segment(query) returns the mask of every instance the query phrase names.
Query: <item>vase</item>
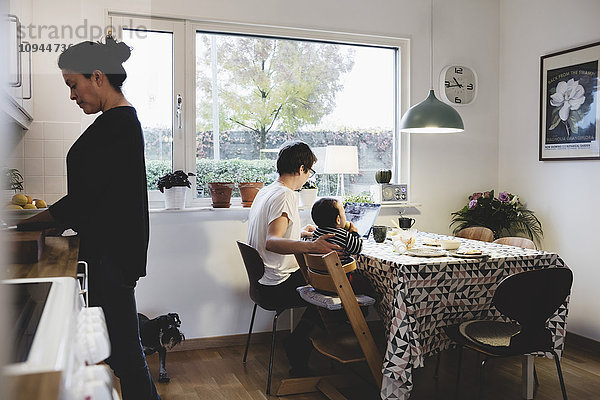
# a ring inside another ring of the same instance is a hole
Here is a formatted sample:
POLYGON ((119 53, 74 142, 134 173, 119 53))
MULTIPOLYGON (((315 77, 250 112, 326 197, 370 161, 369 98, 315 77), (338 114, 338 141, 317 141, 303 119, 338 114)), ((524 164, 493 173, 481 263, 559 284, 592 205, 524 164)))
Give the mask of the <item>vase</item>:
POLYGON ((384 183, 389 183, 391 180, 392 175, 392 171, 390 170, 379 170, 376 172, 375 179, 376 177, 376 182, 381 184, 384 183))
POLYGON ((253 201, 257 194, 260 189, 264 187, 264 182, 240 182, 237 184, 240 191, 242 203, 242 207, 251 207, 253 201))
POLYGON ((234 186, 234 182, 209 182, 208 185, 209 191, 211 195, 213 208, 229 208, 231 205, 231 197, 234 186))
POLYGON ((185 186, 176 186, 164 190, 165 200, 165 209, 181 209, 185 207, 185 201, 188 188, 185 186))
POLYGON ((299 193, 299 206, 301 207, 308 208, 312 207, 312 206, 316 200, 317 196, 318 189, 302 189, 299 193))

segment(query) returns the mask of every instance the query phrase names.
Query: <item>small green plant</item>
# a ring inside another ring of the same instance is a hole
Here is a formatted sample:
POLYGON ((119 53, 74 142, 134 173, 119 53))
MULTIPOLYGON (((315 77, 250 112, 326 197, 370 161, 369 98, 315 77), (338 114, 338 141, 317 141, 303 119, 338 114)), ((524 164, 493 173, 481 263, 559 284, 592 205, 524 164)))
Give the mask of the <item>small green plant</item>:
POLYGON ((345 203, 349 202, 364 203, 373 203, 373 199, 370 193, 368 192, 361 192, 361 193, 353 195, 348 195, 344 196, 343 202, 345 203))
POLYGON ((191 187, 191 183, 189 180, 189 176, 196 176, 192 173, 186 173, 181 170, 177 170, 177 171, 170 173, 165 174, 158 179, 157 185, 159 190, 164 193, 164 189, 169 189, 173 187, 184 186, 191 187))
POLYGON ((17 169, 11 168, 10 169, 6 169, 5 174, 6 179, 5 184, 7 189, 12 190, 16 193, 18 191, 23 191, 23 177, 17 169))

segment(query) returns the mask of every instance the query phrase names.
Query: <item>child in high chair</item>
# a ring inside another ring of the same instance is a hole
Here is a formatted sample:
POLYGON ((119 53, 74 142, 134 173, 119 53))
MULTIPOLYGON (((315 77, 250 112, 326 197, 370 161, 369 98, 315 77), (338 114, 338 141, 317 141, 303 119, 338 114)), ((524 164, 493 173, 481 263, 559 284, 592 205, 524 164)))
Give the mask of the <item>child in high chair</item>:
MULTIPOLYGON (((311 213, 312 218, 317 227, 313 234, 312 241, 325 234, 335 234, 326 241, 340 246, 343 250, 338 253, 341 264, 345 265, 354 261, 352 256, 360 253, 362 249, 362 241, 354 224, 346 219, 345 212, 342 204, 334 198, 321 198, 315 202, 312 208, 311 213)), ((347 274, 352 287, 356 293, 364 293, 370 291, 370 287, 364 279, 354 271, 347 274)))

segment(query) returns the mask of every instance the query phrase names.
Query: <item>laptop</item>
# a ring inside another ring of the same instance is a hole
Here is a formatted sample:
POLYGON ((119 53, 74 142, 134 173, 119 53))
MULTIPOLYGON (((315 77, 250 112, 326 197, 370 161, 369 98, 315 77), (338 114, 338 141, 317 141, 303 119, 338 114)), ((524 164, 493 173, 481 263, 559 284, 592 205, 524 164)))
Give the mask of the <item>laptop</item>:
POLYGON ((380 211, 381 204, 369 203, 345 202, 344 207, 347 220, 351 222, 356 226, 358 233, 361 237, 368 238, 370 232, 380 211))

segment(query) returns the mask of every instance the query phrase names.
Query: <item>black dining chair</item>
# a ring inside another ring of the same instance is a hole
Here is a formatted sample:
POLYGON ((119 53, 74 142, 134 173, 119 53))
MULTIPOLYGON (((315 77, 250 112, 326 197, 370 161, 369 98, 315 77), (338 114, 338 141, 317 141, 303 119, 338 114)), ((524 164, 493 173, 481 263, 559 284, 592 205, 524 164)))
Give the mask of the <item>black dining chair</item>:
POLYGON ((256 311, 258 306, 268 311, 276 311, 273 320, 270 355, 267 382, 266 394, 270 395, 272 373, 275 345, 276 333, 278 317, 287 309, 306 306, 295 304, 284 307, 270 303, 261 297, 258 280, 264 275, 264 263, 260 255, 256 249, 249 245, 240 241, 236 241, 245 265, 249 281, 249 294, 254 304, 246 345, 243 358, 243 362, 245 365, 249 347, 256 311))
MULTIPOLYGON (((538 352, 547 352, 553 355, 562 392, 563 399, 568 400, 558 355, 554 349, 551 332, 546 326, 546 322, 565 300, 570 293, 573 277, 571 270, 567 268, 545 268, 522 272, 507 277, 500 282, 493 297, 492 305, 505 316, 517 322, 508 322, 489 320, 472 320, 445 327, 446 333, 458 346, 457 395, 459 381, 463 346, 489 357, 504 357, 528 354, 538 352)), ((480 399, 482 396, 484 366, 488 358, 484 358, 480 366, 480 399)))

